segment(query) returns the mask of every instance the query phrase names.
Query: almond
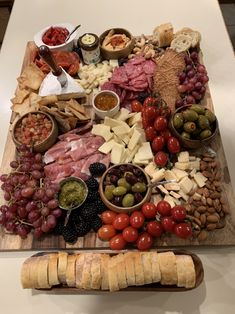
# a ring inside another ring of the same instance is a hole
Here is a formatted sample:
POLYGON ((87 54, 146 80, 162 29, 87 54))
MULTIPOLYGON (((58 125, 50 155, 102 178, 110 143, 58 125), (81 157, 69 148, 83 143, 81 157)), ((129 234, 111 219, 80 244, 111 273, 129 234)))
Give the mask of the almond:
POLYGON ((199 234, 198 236, 198 240, 201 241, 205 241, 206 240, 208 236, 208 232, 206 230, 202 230, 199 234))
POLYGON ((208 223, 218 223, 219 222, 219 218, 215 215, 209 215, 209 217, 208 215, 206 219, 208 223))
POLYGON ((208 231, 212 231, 212 230, 216 229, 216 224, 215 223, 211 223, 207 225, 207 229, 208 231))

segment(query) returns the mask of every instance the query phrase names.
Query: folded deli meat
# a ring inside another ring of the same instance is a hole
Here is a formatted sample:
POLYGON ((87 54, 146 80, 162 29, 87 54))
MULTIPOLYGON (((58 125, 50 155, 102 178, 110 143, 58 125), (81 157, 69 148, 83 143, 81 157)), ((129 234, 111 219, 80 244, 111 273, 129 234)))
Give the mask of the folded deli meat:
POLYGON ((48 289, 57 285, 77 288, 87 290, 104 290, 117 291, 132 286, 140 286, 153 283, 158 283, 162 285, 172 285, 180 287, 191 288, 195 287, 196 278, 195 266, 191 255, 176 255, 172 251, 160 252, 129 252, 112 255, 101 253, 92 253, 70 254, 65 252, 61 252, 35 256, 28 258, 23 264, 21 272, 21 282, 24 289, 29 288, 48 289))

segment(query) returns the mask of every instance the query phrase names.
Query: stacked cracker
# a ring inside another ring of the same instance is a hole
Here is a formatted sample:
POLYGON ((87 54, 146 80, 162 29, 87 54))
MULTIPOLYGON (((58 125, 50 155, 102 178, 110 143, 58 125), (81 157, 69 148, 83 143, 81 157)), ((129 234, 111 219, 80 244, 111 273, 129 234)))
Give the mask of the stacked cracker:
POLYGON ((191 288, 195 287, 196 279, 196 275, 194 263, 190 255, 175 255, 172 251, 159 253, 155 252, 134 252, 120 253, 112 256, 102 253, 92 253, 70 254, 63 252, 53 253, 40 256, 31 257, 24 262, 21 273, 21 282, 23 288, 36 288, 47 289, 60 284, 70 287, 87 290, 104 290, 117 291, 125 288, 129 286, 140 286, 153 283, 159 283, 162 285, 174 285, 180 287, 191 288))

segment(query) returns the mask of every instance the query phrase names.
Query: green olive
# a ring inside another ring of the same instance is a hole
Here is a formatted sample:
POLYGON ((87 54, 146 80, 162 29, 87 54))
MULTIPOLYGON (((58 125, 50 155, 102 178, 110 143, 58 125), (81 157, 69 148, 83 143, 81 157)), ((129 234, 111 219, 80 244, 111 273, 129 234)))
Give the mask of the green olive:
POLYGON ((134 205, 134 195, 129 193, 127 194, 123 197, 122 204, 123 207, 130 207, 134 205))
POLYGON ((132 191, 134 192, 138 192, 142 193, 146 191, 147 188, 145 183, 139 182, 135 183, 132 187, 132 191))
POLYGON ((106 190, 105 189, 104 194, 107 199, 108 200, 112 200, 114 196, 111 190, 106 190))
POLYGON ((184 122, 184 121, 182 113, 176 113, 173 118, 173 124, 176 129, 177 127, 177 129, 182 127, 184 122))
POLYGON ((216 120, 215 114, 214 116, 214 113, 207 109, 205 112, 205 115, 211 124, 212 123, 216 120))
POLYGON ((119 196, 126 194, 127 190, 126 188, 122 186, 117 186, 119 187, 114 188, 112 192, 114 194, 112 195, 119 196))
POLYGON ((197 121, 198 117, 198 113, 195 111, 190 109, 186 109, 188 110, 183 111, 183 116, 185 121, 189 121, 193 122, 197 121))
POLYGON ((190 134, 186 132, 182 132, 181 136, 186 139, 190 139, 191 137, 191 135, 190 134))
POLYGON ((118 183, 118 186, 122 186, 126 188, 128 192, 130 189, 131 191, 131 185, 127 182, 125 178, 120 178, 117 183, 118 183))
POLYGON ((203 115, 205 112, 205 107, 201 106, 203 105, 198 105, 194 104, 189 108, 191 109, 198 113, 198 114, 203 115))
POLYGON ((184 124, 184 128, 185 132, 190 133, 194 132, 196 129, 196 124, 193 122, 187 122, 185 123, 184 124))
POLYGON ((113 185, 108 185, 105 187, 105 191, 109 191, 107 190, 112 191, 114 191, 112 190, 116 187, 113 185))
POLYGON ((205 139, 211 136, 212 134, 211 130, 207 129, 203 130, 200 134, 200 138, 202 139, 205 139))
POLYGON ((199 115, 198 119, 198 123, 197 121, 199 128, 201 128, 202 130, 205 129, 209 129, 210 127, 210 123, 207 117, 203 115, 199 115))

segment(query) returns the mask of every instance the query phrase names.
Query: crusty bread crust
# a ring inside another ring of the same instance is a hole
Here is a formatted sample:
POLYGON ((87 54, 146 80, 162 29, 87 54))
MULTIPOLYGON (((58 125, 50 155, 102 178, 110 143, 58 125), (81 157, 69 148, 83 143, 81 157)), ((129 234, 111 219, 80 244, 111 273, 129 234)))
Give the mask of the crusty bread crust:
POLYGON ((66 282, 69 287, 75 287, 76 285, 76 281, 75 270, 77 255, 75 254, 71 254, 73 255, 68 255, 67 261, 66 276, 66 282))
POLYGON ((66 273, 67 263, 68 253, 66 252, 59 252, 58 255, 58 278, 60 282, 60 283, 65 284, 66 284, 66 273))

